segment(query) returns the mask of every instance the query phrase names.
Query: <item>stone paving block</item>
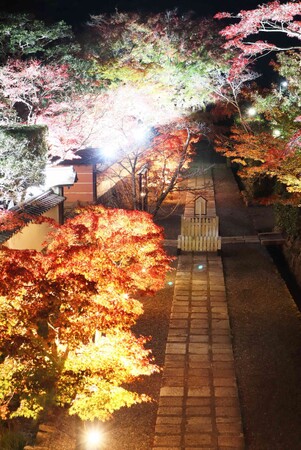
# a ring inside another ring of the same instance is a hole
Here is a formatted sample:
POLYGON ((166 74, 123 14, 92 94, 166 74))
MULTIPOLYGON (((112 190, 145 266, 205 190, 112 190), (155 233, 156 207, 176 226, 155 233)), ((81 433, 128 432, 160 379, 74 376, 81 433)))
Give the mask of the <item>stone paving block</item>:
POLYGON ((233 436, 223 435, 219 435, 218 438, 218 445, 226 448, 228 447, 232 447, 236 449, 239 449, 244 450, 244 440, 242 436, 233 436))
POLYGON ((171 312, 188 312, 189 310, 189 305, 182 303, 184 304, 178 304, 178 305, 174 303, 171 309, 171 312))
POLYGON ((158 416, 156 422, 158 424, 176 424, 178 425, 182 423, 182 417, 178 417, 164 416, 158 416))
MULTIPOLYGON (((232 348, 228 346, 229 347, 220 348, 212 347, 212 352, 213 356, 217 358, 220 355, 228 355, 232 357, 233 360, 233 352, 232 348)), ((213 359, 215 359, 214 357, 213 359)), ((221 360, 220 358, 219 360, 221 360)), ((231 361, 231 358, 230 359, 231 361)))
POLYGON ((189 361, 189 368, 192 369, 209 369, 211 366, 211 362, 208 358, 208 360, 196 361, 189 361))
POLYGON ((168 336, 167 342, 170 343, 176 342, 181 343, 187 342, 187 337, 185 336, 168 336))
POLYGON ((178 387, 164 386, 166 387, 161 387, 160 392, 160 397, 182 397, 184 394, 184 390, 182 387, 178 387))
POLYGON ((160 416, 160 415, 167 416, 181 416, 183 415, 183 411, 182 407, 170 406, 161 406, 158 408, 157 415, 160 416))
POLYGON ((188 336, 188 332, 187 329, 169 329, 168 338, 172 336, 186 337, 188 336))
POLYGON ((155 434, 174 434, 181 435, 182 430, 181 425, 182 424, 159 424, 157 423, 155 427, 155 434))
POLYGON ((198 424, 197 423, 187 424, 186 428, 185 429, 186 433, 200 433, 198 434, 208 433, 212 434, 213 430, 213 428, 211 422, 210 423, 198 424))
POLYGON ((161 386, 166 387, 184 387, 186 383, 184 377, 169 377, 163 376, 161 386))
POLYGON ((211 406, 188 406, 190 407, 186 407, 186 417, 193 416, 211 416, 212 412, 212 410, 211 406))
POLYGON ((232 422, 234 423, 217 423, 217 427, 218 433, 223 434, 229 434, 238 436, 239 435, 242 433, 242 427, 241 423, 237 422, 232 422))
POLYGON ((227 334, 219 335, 213 335, 212 338, 212 342, 215 343, 226 343, 230 345, 231 345, 232 339, 231 341, 231 337, 229 333, 225 333, 227 334))
POLYGON ((164 363, 166 367, 176 366, 177 367, 184 367, 185 358, 184 355, 178 355, 168 354, 170 355, 165 355, 165 361, 164 363))
POLYGON ((198 416, 196 417, 192 416, 187 418, 187 424, 196 424, 200 425, 209 424, 212 426, 212 418, 209 414, 208 416, 198 416))
MULTIPOLYGON (((215 400, 215 405, 218 406, 229 406, 236 407, 239 405, 239 401, 238 398, 228 397, 216 397, 215 400)), ((224 418, 217 418, 217 421, 223 421, 226 419, 224 418)), ((228 420, 233 420, 233 418, 232 418, 228 420)))
POLYGON ((209 350, 209 348, 207 344, 201 343, 190 343, 188 346, 188 350, 189 354, 208 354, 209 350))
POLYGON ((169 325, 170 328, 188 328, 188 320, 175 319, 171 319, 169 325))
POLYGON ((226 318, 227 317, 227 313, 223 313, 215 312, 216 313, 212 313, 212 319, 217 319, 217 320, 226 318))
POLYGON ((181 435, 155 435, 154 440, 154 445, 157 446, 175 445, 180 446, 181 442, 181 435))
POLYGON ((228 343, 212 343, 212 351, 215 352, 219 352, 219 351, 228 353, 229 352, 233 353, 232 346, 228 343))
POLYGON ((189 340, 189 342, 194 343, 208 343, 209 341, 209 336, 207 335, 190 335, 189 340))
POLYGON ((209 369, 195 368, 188 368, 187 375, 189 377, 196 376, 205 377, 209 379, 211 372, 209 369))
POLYGON ((191 329, 195 328, 199 328, 200 327, 206 329, 208 329, 208 320, 194 319, 193 318, 190 322, 190 325, 191 329))
POLYGON ((213 353, 213 354, 212 358, 215 363, 215 361, 220 362, 233 362, 234 360, 232 351, 230 354, 220 353, 213 353))
POLYGON ((189 363, 189 367, 193 367, 193 364, 196 363, 210 361, 210 358, 208 354, 189 354, 189 359, 188 357, 189 363))
POLYGON ((200 386, 210 386, 210 379, 206 378, 196 377, 191 377, 187 380, 187 384, 192 388, 197 388, 200 386))
POLYGON ((203 387, 196 388, 192 388, 188 387, 188 397, 206 397, 210 396, 210 388, 207 386, 201 386, 203 387))
POLYGON ((209 406, 212 404, 212 400, 210 396, 206 397, 195 397, 187 398, 186 403, 187 406, 209 406))
POLYGON ((234 368, 234 362, 232 361, 213 361, 212 364, 213 371, 215 369, 225 369, 230 370, 234 368))
POLYGON ((199 320, 208 321, 209 316, 208 312, 192 312, 190 315, 191 319, 195 319, 199 320))
POLYGON ((194 327, 190 329, 191 335, 204 335, 208 336, 209 330, 208 326, 206 327, 194 327))
POLYGON ((179 369, 171 368, 167 368, 165 369, 164 370, 164 375, 162 376, 169 377, 184 377, 184 372, 185 372, 184 368, 179 369))
POLYGON ((221 387, 214 387, 214 392, 216 397, 237 397, 237 388, 235 387, 223 386, 221 387))
POLYGON ((222 378, 218 378, 214 377, 213 380, 213 385, 216 387, 232 387, 236 389, 236 379, 233 377, 222 378))
POLYGON ((179 320, 183 319, 187 319, 189 315, 189 313, 187 312, 171 312, 171 318, 172 320, 181 319, 179 320))
POLYGON ((160 397, 159 400, 159 406, 182 406, 183 404, 183 397, 160 397))
POLYGON ((224 329, 228 330, 229 328, 229 320, 227 319, 213 319, 212 322, 212 326, 213 332, 216 329, 224 329))
POLYGON ((204 444, 209 444, 209 446, 212 442, 212 439, 211 434, 207 433, 209 434, 190 433, 186 433, 184 438, 185 446, 186 449, 188 445, 189 446, 192 446, 204 444))
POLYGON ((240 410, 238 406, 237 407, 233 406, 216 406, 215 411, 216 409, 216 414, 217 418, 220 417, 240 417, 240 410))
POLYGON ((192 387, 206 386, 210 386, 211 385, 211 381, 210 377, 192 376, 191 376, 187 378, 187 384, 192 387))
POLYGON ((202 446, 197 445, 197 446, 195 445, 192 447, 186 445, 185 448, 185 450, 216 450, 216 446, 212 446, 208 444, 204 444, 206 445, 200 445, 202 446))
POLYGON ((214 342, 215 336, 230 336, 230 328, 220 328, 214 327, 211 332, 212 334, 212 339, 214 342))
POLYGON ((160 447, 155 446, 151 448, 154 450, 182 450, 182 447, 178 446, 176 447, 172 446, 174 447, 169 447, 163 446, 165 447, 160 446, 160 447))
POLYGON ((186 354, 186 344, 178 343, 168 343, 166 344, 166 348, 165 350, 166 354, 186 354))

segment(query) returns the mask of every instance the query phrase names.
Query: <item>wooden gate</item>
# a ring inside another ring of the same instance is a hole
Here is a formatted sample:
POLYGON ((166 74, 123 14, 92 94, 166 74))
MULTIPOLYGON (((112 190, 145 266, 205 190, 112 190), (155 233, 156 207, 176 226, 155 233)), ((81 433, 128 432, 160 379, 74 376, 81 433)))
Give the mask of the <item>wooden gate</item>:
POLYGON ((217 251, 221 249, 221 239, 219 236, 219 219, 217 216, 209 217, 205 216, 201 217, 187 217, 181 216, 181 234, 178 238, 178 249, 185 251, 217 251))

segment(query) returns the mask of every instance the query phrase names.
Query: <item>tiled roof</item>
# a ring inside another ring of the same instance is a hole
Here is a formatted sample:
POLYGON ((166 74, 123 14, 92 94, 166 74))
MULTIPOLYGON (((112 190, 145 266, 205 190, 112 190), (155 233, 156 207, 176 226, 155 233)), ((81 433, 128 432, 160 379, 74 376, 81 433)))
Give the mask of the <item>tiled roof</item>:
MULTIPOLYGON (((19 214, 28 214, 32 216, 39 216, 61 203, 65 200, 65 197, 57 195, 51 190, 46 192, 25 202, 21 205, 16 206, 10 209, 10 211, 15 212, 19 214)), ((0 244, 1 244, 8 240, 14 234, 22 228, 18 227, 17 229, 0 232, 0 244)))

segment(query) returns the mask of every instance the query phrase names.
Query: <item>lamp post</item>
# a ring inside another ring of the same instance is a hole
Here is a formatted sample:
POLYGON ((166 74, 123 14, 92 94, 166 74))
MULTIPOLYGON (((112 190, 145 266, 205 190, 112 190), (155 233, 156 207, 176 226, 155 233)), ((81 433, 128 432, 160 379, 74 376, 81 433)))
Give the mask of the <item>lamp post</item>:
POLYGON ((139 193, 139 210, 143 211, 147 211, 148 209, 148 165, 147 163, 142 166, 138 173, 139 193))
POLYGON ((287 90, 288 86, 288 82, 285 80, 281 82, 280 83, 279 89, 280 93, 281 93, 287 90))

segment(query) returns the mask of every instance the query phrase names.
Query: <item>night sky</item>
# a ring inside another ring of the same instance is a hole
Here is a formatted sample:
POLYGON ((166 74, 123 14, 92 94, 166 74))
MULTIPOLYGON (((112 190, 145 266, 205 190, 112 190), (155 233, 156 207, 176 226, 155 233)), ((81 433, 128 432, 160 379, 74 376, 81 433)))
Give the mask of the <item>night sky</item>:
POLYGON ((219 11, 227 11, 236 12, 242 9, 252 9, 266 1, 247 0, 243 1, 232 0, 228 1, 212 0, 210 1, 184 0, 90 0, 0 0, 1 10, 11 12, 29 12, 34 13, 36 17, 46 20, 64 20, 68 23, 75 25, 79 25, 87 20, 90 14, 98 14, 106 12, 114 12, 116 8, 120 11, 135 11, 156 12, 178 8, 180 12, 191 10, 195 11, 198 16, 207 16, 212 15, 219 11))

